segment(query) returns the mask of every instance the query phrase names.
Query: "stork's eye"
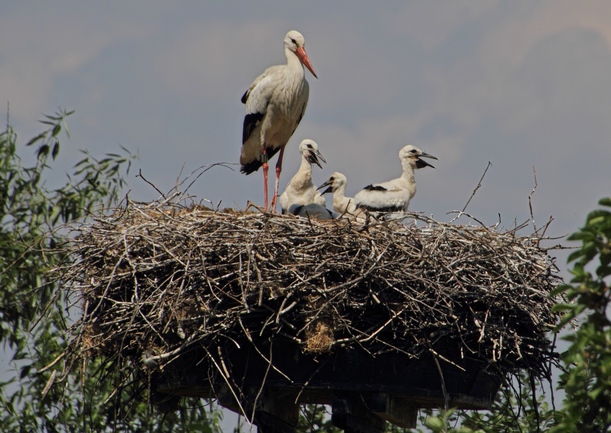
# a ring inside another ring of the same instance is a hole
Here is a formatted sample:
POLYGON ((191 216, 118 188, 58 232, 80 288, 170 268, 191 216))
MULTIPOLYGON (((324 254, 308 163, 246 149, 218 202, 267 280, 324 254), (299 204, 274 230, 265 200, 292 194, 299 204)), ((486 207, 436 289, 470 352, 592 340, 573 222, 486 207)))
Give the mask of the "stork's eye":
POLYGON ((417 150, 416 149, 412 149, 410 152, 413 154, 416 154, 417 152, 417 150))
POLYGON ((297 45, 297 41, 295 39, 291 38, 291 42, 296 45, 297 45))

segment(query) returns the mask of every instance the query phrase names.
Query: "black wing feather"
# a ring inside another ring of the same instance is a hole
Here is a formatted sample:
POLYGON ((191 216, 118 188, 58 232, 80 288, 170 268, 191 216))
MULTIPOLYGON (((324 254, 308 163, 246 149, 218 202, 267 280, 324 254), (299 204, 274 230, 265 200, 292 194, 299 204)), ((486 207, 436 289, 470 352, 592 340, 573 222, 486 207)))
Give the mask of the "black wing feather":
POLYGON ((399 206, 395 206, 375 207, 371 206, 364 203, 358 203, 356 206, 357 208, 371 211, 384 212, 398 212, 403 210, 403 207, 399 206))
MULTIPOLYGON (((241 166, 240 172, 247 175, 258 170, 262 165, 262 161, 259 160, 255 160, 241 166)), ((280 149, 279 148, 267 148, 266 152, 269 161, 280 149)))
POLYGON ((244 104, 246 104, 250 91, 248 89, 243 95, 241 98, 241 102, 244 104))
POLYGON ((248 139, 253 131, 262 120, 265 114, 262 113, 249 113, 244 117, 243 128, 243 138, 242 144, 246 143, 248 139))
POLYGON ((364 190, 375 191, 388 191, 388 189, 382 186, 378 185, 374 185, 370 184, 371 185, 368 185, 363 188, 364 190))

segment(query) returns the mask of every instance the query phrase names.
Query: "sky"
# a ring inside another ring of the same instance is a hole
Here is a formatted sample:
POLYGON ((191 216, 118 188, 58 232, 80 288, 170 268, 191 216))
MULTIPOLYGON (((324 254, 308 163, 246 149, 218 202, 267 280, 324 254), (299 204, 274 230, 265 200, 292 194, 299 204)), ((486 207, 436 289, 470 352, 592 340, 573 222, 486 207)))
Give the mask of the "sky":
MULTIPOLYGON (((306 116, 287 145, 280 184, 282 191, 299 166, 298 142, 307 137, 315 140, 327 162, 322 170, 314 166, 314 183, 320 185, 336 170, 348 177, 347 195, 352 196, 365 185, 398 177, 402 170, 396 154, 408 143, 438 157, 434 168, 416 172, 418 191, 409 208, 447 223, 467 203, 490 161, 491 165, 466 211, 487 225, 498 223, 507 229, 531 219, 529 196, 537 229, 553 218, 546 234, 560 238, 580 228, 601 197, 611 196, 611 1, 521 0, 386 1, 382 4, 360 0, 290 2, 274 0, 251 2, 130 0, 96 2, 35 0, 0 4, 0 114, 8 114, 23 143, 43 129, 37 121, 61 108, 76 111, 68 120, 70 139, 62 140, 62 161, 55 166, 57 172, 65 172, 82 157, 78 149, 87 149, 95 155, 120 152, 120 145, 139 155, 128 177, 130 199, 148 201, 158 198, 157 191, 137 176, 138 171, 161 191, 168 192, 179 179, 208 164, 227 162, 202 174, 189 190, 195 200, 243 210, 248 201, 263 204, 262 172, 244 176, 238 166, 244 109, 239 99, 255 77, 270 65, 285 63, 282 38, 292 28, 304 34, 308 55, 319 79, 306 72, 311 90, 306 116)), ((563 276, 567 276, 566 251, 553 251, 563 276)), ((532 234, 533 224, 519 233, 532 234)), ((546 244, 567 243, 559 238, 546 244)))

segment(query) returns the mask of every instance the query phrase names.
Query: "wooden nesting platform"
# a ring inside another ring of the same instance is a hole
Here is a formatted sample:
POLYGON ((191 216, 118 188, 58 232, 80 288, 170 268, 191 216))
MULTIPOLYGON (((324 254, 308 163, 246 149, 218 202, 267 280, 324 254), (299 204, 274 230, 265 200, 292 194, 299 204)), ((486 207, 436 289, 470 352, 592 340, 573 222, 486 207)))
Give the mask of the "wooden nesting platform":
POLYGON ((415 215, 402 222, 332 220, 320 222, 297 217, 245 211, 213 211, 198 206, 188 207, 165 203, 141 204, 130 202, 113 214, 77 228, 80 233, 68 250, 72 262, 55 272, 64 289, 80 296, 84 313, 75 326, 66 358, 76 363, 83 358, 98 357, 129 363, 133 368, 121 370, 148 383, 149 401, 161 407, 174 408, 181 396, 216 398, 223 405, 245 415, 264 432, 291 432, 301 403, 332 404, 334 423, 347 431, 383 431, 386 420, 405 427, 413 426, 418 407, 489 408, 502 382, 524 369, 538 377, 547 377, 555 354, 546 334, 557 321, 550 292, 559 281, 552 261, 536 236, 519 237, 514 231, 501 232, 479 225, 446 224, 415 215))
POLYGON ((413 359, 403 354, 390 352, 374 356, 359 348, 349 347, 321 356, 304 353, 298 344, 279 342, 256 348, 246 340, 239 346, 228 344, 218 350, 216 355, 205 357, 206 361, 182 366, 183 374, 177 375, 175 370, 158 376, 157 389, 159 393, 177 396, 217 398, 222 405, 238 413, 244 413, 256 422, 263 421, 275 431, 291 432, 290 426, 296 423, 298 405, 309 403, 332 405, 335 425, 343 428, 354 427, 348 431, 360 431, 353 426, 364 425, 369 426, 366 431, 385 431, 385 420, 404 428, 415 427, 418 408, 458 407, 464 409, 489 409, 502 381, 497 372, 486 371, 487 364, 470 357, 460 358, 456 347, 439 348, 444 354, 426 355, 419 359, 413 359), (221 365, 222 372, 218 371, 216 365, 221 365), (372 430, 371 423, 378 426, 372 430))

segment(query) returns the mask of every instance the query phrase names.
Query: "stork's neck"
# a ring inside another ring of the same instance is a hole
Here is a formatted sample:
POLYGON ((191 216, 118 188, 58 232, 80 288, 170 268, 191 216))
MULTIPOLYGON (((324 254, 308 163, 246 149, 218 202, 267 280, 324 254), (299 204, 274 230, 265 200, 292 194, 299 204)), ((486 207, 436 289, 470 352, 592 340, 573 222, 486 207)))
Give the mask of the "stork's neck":
POLYGON ((300 172, 305 173, 309 173, 311 177, 312 167, 312 165, 303 155, 301 159, 301 164, 299 170, 300 172))
POLYGON ((408 181, 412 183, 415 183, 414 167, 410 162, 409 160, 402 160, 402 164, 403 172, 402 177, 406 179, 408 181))
POLYGON ((305 76, 304 66, 299 59, 296 54, 287 47, 285 47, 285 54, 287 61, 287 65, 290 70, 297 75, 305 76))
POLYGON ((334 191, 334 193, 333 191, 334 197, 343 198, 345 197, 345 193, 346 185, 347 184, 343 183, 337 187, 334 191))
POLYGON ((346 197, 345 196, 345 188, 346 188, 345 184, 343 184, 338 187, 333 193, 333 199, 334 207, 343 208, 343 211, 345 211, 350 201, 350 199, 346 197))

